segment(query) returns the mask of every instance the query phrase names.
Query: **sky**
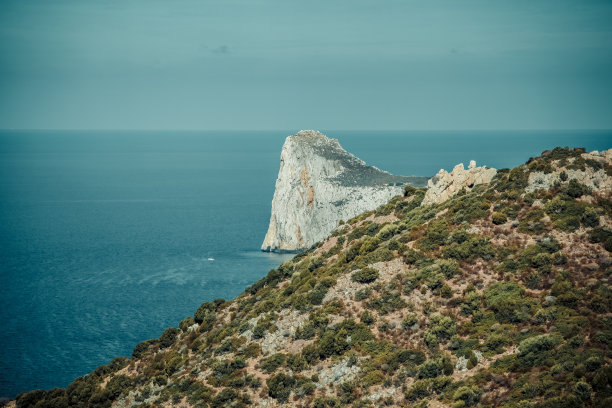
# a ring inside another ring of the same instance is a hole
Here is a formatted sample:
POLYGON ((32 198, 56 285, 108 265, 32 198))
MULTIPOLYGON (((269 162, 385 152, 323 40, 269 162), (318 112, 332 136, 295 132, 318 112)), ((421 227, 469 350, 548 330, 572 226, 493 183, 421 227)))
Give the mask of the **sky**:
POLYGON ((0 129, 197 129, 220 130, 313 129, 440 129, 612 129, 612 1, 521 0, 446 0, 324 0, 297 1, 287 0, 160 1, 156 0, 1 0, 0 5, 0 129))

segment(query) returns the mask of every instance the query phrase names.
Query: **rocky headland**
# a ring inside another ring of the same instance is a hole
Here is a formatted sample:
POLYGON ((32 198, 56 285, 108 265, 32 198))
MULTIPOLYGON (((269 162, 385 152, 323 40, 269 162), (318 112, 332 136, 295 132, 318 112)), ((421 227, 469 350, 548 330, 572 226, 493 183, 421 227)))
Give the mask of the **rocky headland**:
POLYGON ((368 165, 342 148, 338 141, 313 130, 302 130, 296 134, 288 136, 282 148, 280 166, 273 199, 269 227, 261 248, 262 250, 278 252, 303 250, 326 237, 343 220, 347 220, 365 211, 372 210, 387 202, 393 197, 403 193, 405 184, 421 188, 427 181, 427 177, 413 177, 397 176, 368 165))

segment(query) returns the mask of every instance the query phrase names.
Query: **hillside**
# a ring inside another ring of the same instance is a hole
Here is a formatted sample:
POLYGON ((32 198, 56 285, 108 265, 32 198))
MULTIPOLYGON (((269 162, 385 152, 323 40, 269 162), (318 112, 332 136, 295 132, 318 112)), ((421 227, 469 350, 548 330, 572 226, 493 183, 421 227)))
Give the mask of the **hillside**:
POLYGON ((203 303, 195 313, 157 339, 138 344, 131 358, 119 358, 72 383, 68 388, 22 393, 13 404, 19 407, 158 407, 293 406, 297 407, 382 406, 447 407, 612 407, 612 293, 609 280, 612 269, 612 152, 586 154, 583 149, 556 148, 514 169, 500 169, 489 184, 475 185, 438 204, 422 205, 426 190, 407 186, 404 193, 374 211, 364 213, 340 225, 328 238, 275 269, 232 301, 219 300, 203 303))

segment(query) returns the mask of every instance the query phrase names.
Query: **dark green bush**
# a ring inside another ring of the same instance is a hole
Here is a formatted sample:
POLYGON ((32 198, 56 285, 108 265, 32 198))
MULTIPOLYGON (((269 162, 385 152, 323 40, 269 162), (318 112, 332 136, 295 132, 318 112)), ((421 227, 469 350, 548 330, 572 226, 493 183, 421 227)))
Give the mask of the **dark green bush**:
POLYGON ((482 395, 482 391, 478 387, 474 386, 469 387, 467 386, 460 386, 454 393, 452 398, 456 401, 463 401, 466 406, 474 406, 479 402, 482 395))
POLYGON ((418 317, 414 314, 408 314, 402 321, 402 326, 405 330, 409 329, 413 326, 418 322, 418 317))
POLYGON ((437 347, 441 341, 448 339, 457 332, 457 327, 455 321, 449 316, 444 316, 439 314, 435 314, 430 317, 430 319, 427 330, 423 334, 425 343, 430 347, 437 347))
POLYGON ((557 336, 554 336, 545 334, 528 338, 520 342, 518 346, 519 351, 517 355, 519 362, 524 366, 533 366, 542 364, 550 356, 547 352, 554 349, 558 345, 559 345, 562 339, 557 336))
POLYGON ((442 374, 442 366, 441 361, 435 360, 428 360, 421 365, 418 370, 418 378, 422 379, 425 378, 434 378, 442 374))
POLYGON ((195 320, 191 317, 187 317, 179 323, 179 328, 183 331, 187 331, 189 327, 190 327, 195 324, 195 320))
POLYGON ((580 183, 575 179, 571 179, 568 184, 568 185, 563 188, 562 192, 566 194, 572 198, 577 198, 590 192, 590 189, 586 186, 580 183))
POLYGON ((370 267, 366 267, 352 274, 352 280, 359 283, 370 283, 375 281, 379 277, 379 272, 375 269, 370 267))
POLYGON ((427 226, 420 241, 420 247, 424 250, 432 250, 437 249, 440 245, 444 245, 446 241, 449 236, 449 227, 448 222, 444 219, 433 219, 427 226))
POLYGON ((499 225, 503 224, 507 221, 507 217, 504 213, 498 212, 494 212, 492 215, 492 221, 495 225, 499 225))
POLYGON ((154 346, 159 344, 159 340, 155 339, 150 339, 152 340, 147 340, 140 343, 135 347, 132 353, 132 357, 135 358, 141 358, 148 350, 154 346))
POLYGON ((485 260, 489 260, 493 258, 496 253, 490 243, 488 238, 475 235, 470 235, 468 239, 460 243, 455 242, 444 249, 443 254, 445 257, 460 260, 472 260, 479 257, 485 260))
POLYGON ((285 363, 286 358, 285 354, 277 353, 263 360, 261 364, 261 369, 265 372, 270 374, 277 370, 281 366, 285 363))
POLYGON ((230 403, 238 398, 238 392, 231 388, 223 388, 213 399, 211 405, 214 408, 219 408, 229 406, 230 403))
POLYGON ((281 402, 286 402, 288 399, 296 382, 294 377, 280 373, 270 378, 266 381, 268 388, 268 392, 269 396, 278 400, 281 402))
POLYGON ((525 297, 525 290, 517 284, 513 282, 498 282, 485 291, 485 300, 486 304, 495 314, 496 319, 501 323, 518 323, 527 320, 530 315, 530 310, 534 302, 525 297))
POLYGON ((294 372, 299 372, 307 368, 308 364, 307 362, 302 354, 289 354, 286 359, 286 366, 294 372))
POLYGON ((381 315, 389 314, 406 306, 406 302, 401 298, 401 294, 397 291, 384 291, 380 296, 371 300, 367 303, 369 307, 376 309, 381 315))
POLYGON ((166 348, 171 346, 176 340, 180 331, 179 329, 175 328, 169 328, 165 330, 160 338, 160 348, 166 348))
POLYGON ((206 331, 211 329, 216 321, 215 305, 211 302, 205 302, 198 308, 194 314, 194 320, 203 326, 205 329, 200 331, 206 331))
POLYGON ((537 208, 529 211, 519 222, 518 231, 524 233, 535 235, 543 233, 547 230, 547 224, 543 219, 545 215, 544 209, 537 208))
POLYGON ((368 326, 373 324, 376 320, 375 317, 367 310, 363 312, 360 317, 360 321, 368 326))
POLYGON ((590 242, 595 243, 603 243, 604 248, 608 251, 612 253, 612 230, 606 229, 608 228, 604 228, 598 227, 600 228, 595 228, 589 232, 589 238, 590 242))

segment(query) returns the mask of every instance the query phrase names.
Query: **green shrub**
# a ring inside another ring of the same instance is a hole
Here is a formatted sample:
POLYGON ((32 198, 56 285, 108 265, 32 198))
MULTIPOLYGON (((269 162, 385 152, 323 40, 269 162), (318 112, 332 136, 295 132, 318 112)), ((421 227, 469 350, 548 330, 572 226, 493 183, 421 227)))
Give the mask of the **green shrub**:
POLYGON ((612 230, 607 229, 599 227, 594 229, 590 231, 589 236, 589 241, 593 243, 603 243, 604 248, 608 251, 612 253, 612 230))
POLYGON ((413 195, 418 191, 415 187, 408 185, 407 184, 404 188, 404 197, 409 197, 413 195))
POLYGON ((518 228, 519 232, 528 234, 535 235, 543 233, 547 230, 547 224, 543 219, 545 215, 544 209, 536 208, 531 210, 520 220, 518 228))
POLYGON ((581 202, 570 199, 564 200, 561 196, 557 196, 552 200, 545 204, 545 208, 546 212, 552 220, 555 227, 566 232, 572 232, 580 227, 580 222, 585 213, 588 206, 586 203, 581 202))
POLYGON ((261 369, 265 372, 269 374, 275 371, 284 364, 286 358, 285 354, 277 353, 263 360, 261 364, 261 369))
POLYGON ((377 249, 380 244, 380 239, 376 237, 370 237, 365 239, 361 246, 359 251, 360 255, 363 255, 373 251, 377 249))
POLYGON ((176 340, 180 331, 179 329, 175 328, 169 328, 165 330, 160 338, 160 348, 166 348, 171 346, 176 340))
POLYGON ((503 352, 506 346, 511 345, 511 341, 506 335, 499 333, 494 333, 485 341, 485 347, 490 351, 494 352, 495 354, 499 354, 503 352))
POLYGON ((467 292, 463 297, 460 307, 462 314, 466 315, 470 315, 479 310, 482 302, 482 297, 477 291, 473 290, 467 292))
POLYGON ((386 225, 378 232, 377 237, 381 241, 385 241, 387 240, 396 234, 397 230, 397 226, 392 224, 387 224, 389 225, 386 225))
POLYGON ((238 392, 231 388, 223 388, 213 399, 211 405, 214 408, 218 408, 228 406, 232 401, 236 400, 238 396, 238 392))
POLYGON ((379 272, 375 269, 370 267, 366 267, 352 274, 352 280, 359 283, 370 283, 375 281, 379 277, 379 272))
POLYGON ((554 349, 561 341, 560 337, 545 334, 528 338, 520 342, 518 346, 519 351, 517 356, 520 363, 525 366, 541 365, 549 356, 546 352, 554 349))
POLYGON ((261 353, 261 346, 257 343, 250 343, 238 354, 241 356, 247 359, 258 357, 261 353))
POLYGON ((453 260, 440 260, 436 261, 436 265, 438 265, 443 275, 448 279, 452 278, 455 275, 459 272, 459 266, 457 262, 453 260))
POLYGON ((313 290, 309 292, 307 296, 307 300, 313 305, 320 305, 322 302, 328 290, 327 286, 320 283, 318 284, 317 284, 313 290))
POLYGON ((482 391, 478 387, 474 386, 469 387, 467 386, 460 386, 454 393, 452 398, 456 401, 463 401, 465 404, 465 406, 474 406, 479 402, 482 395, 482 391))
POLYGON ((268 392, 269 396, 278 400, 281 402, 286 402, 288 399, 296 382, 294 377, 280 373, 270 378, 266 381, 268 388, 268 392))
POLYGON ((302 349, 301 354, 304 358, 307 363, 311 365, 315 363, 319 360, 320 354, 319 350, 316 344, 309 344, 302 349))
POLYGON ((404 262, 411 265, 420 263, 421 262, 427 258, 421 253, 413 249, 409 248, 404 252, 404 262))
POLYGON ((307 368, 308 364, 305 359, 303 355, 299 354, 289 354, 286 359, 286 366, 294 372, 299 372, 307 368))
POLYGON ((423 250, 432 250, 437 249, 440 245, 444 245, 446 241, 449 236, 449 226, 447 221, 443 219, 434 219, 428 224, 420 241, 420 245, 423 250))
POLYGON ((586 186, 580 183, 575 179, 571 179, 566 187, 561 191, 566 194, 572 198, 577 198, 589 193, 590 189, 586 186))
POLYGON ((501 323, 517 323, 522 322, 528 319, 533 302, 525 297, 525 290, 517 284, 513 282, 497 282, 485 291, 485 300, 486 304, 495 314, 496 319, 501 323))
POLYGON ((385 376, 380 370, 373 370, 366 373, 361 379, 360 384, 362 388, 366 389, 371 386, 377 385, 383 383, 385 376))
POLYGON ((198 308, 194 314, 194 321, 202 325, 201 331, 207 331, 211 329, 216 321, 215 305, 211 302, 205 302, 198 308))
POLYGON ((363 312, 360 317, 360 321, 368 326, 373 324, 376 320, 375 317, 367 310, 363 312))
POLYGON ((407 314, 402 321, 402 327, 407 330, 408 329, 415 325, 418 321, 416 314, 407 314))
POLYGON ((367 287, 359 290, 355 293, 354 299, 357 301, 361 301, 369 298, 372 294, 373 293, 371 288, 367 287))
POLYGON ((159 340, 155 339, 150 339, 152 340, 147 340, 140 343, 135 347, 132 353, 132 357, 135 358, 141 358, 148 350, 154 346, 159 344, 159 340))
POLYGON ((428 360, 421 365, 418 370, 418 378, 422 379, 425 378, 434 378, 442 374, 442 366, 441 361, 433 360, 428 360))
POLYGON ((498 212, 494 212, 492 215, 492 221, 495 225, 499 225, 503 224, 507 221, 507 217, 504 213, 498 212))
POLYGON ((179 323, 179 328, 184 332, 188 330, 188 328, 195 324, 195 320, 191 317, 187 317, 179 323))
POLYGON ((445 257, 460 260, 472 260, 478 257, 488 261, 494 257, 495 253, 490 243, 488 238, 474 235, 470 235, 468 239, 460 243, 455 242, 443 250, 443 254, 445 257))
POLYGON ((582 215, 581 220, 582 225, 586 228, 593 228, 598 226, 599 224, 599 214, 595 209, 591 207, 587 207, 585 210, 584 214, 582 215))
POLYGON ((402 308, 406 306, 406 302, 401 298, 401 294, 397 291, 384 291, 380 296, 367 302, 368 306, 373 308, 377 310, 381 315, 385 315, 393 312, 402 308))
POLYGON ((330 330, 325 332, 318 342, 318 346, 319 352, 322 358, 329 357, 335 355, 342 355, 349 348, 349 344, 347 341, 347 332, 341 330, 337 332, 332 330, 330 330))

